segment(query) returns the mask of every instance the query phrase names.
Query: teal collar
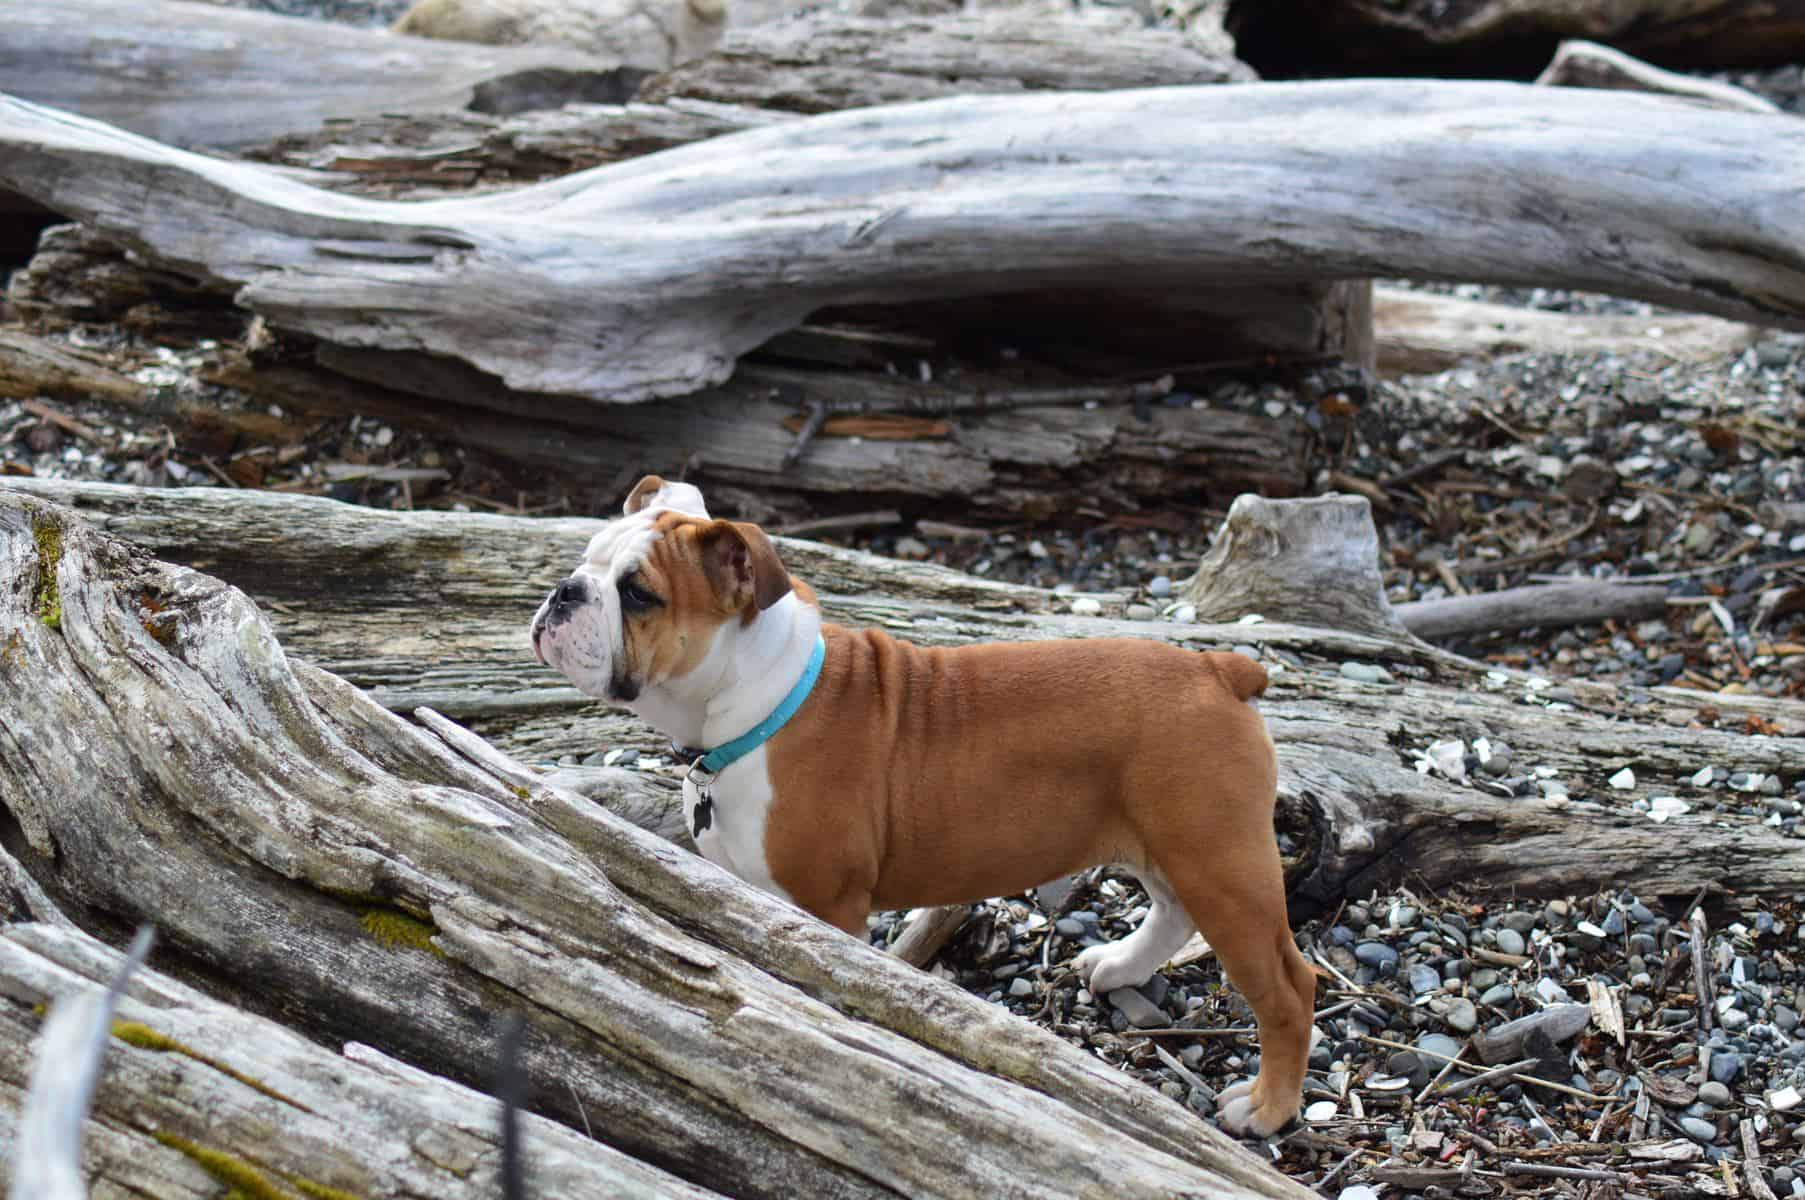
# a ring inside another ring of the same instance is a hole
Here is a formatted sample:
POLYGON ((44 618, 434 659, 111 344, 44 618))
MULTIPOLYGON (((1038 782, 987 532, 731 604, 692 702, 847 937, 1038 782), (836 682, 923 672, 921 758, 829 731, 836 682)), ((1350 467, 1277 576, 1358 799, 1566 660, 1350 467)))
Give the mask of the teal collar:
MULTIPOLYGON (((825 657, 825 640, 818 634, 810 659, 800 678, 772 713, 744 734, 722 745, 701 753, 692 760, 689 778, 703 788, 729 766, 761 746, 777 733, 794 715, 808 698, 819 676, 825 657)), ((696 752, 684 752, 686 757, 696 752)))

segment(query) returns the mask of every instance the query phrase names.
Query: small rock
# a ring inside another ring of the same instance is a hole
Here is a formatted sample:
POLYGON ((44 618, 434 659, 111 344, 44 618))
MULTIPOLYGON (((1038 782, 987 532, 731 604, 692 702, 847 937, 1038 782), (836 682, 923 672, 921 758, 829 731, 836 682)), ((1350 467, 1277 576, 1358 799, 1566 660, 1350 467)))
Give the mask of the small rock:
POLYGON ((1382 942, 1367 941, 1356 945, 1354 955, 1357 961, 1365 965, 1377 968, 1397 964, 1398 954, 1396 950, 1382 942))
POLYGON ((1475 749, 1479 756, 1479 769, 1483 774, 1494 777, 1501 777, 1509 773, 1512 760, 1512 749, 1505 743, 1481 738, 1475 744, 1475 749), (1482 746, 1486 748, 1482 751, 1478 748, 1482 746))
POLYGON ((1720 1025, 1727 1033, 1738 1033, 1748 1026, 1750 1019, 1747 1014, 1738 1009, 1732 1008, 1726 1010, 1719 1014, 1718 1019, 1720 1025))
POLYGON ((1090 597, 1078 597, 1071 602, 1071 611, 1073 615, 1090 617, 1099 616, 1102 611, 1102 604, 1097 600, 1090 597))
POLYGON ((1159 575, 1150 580, 1147 586, 1148 594, 1155 598, 1163 598, 1169 596, 1172 590, 1172 582, 1170 578, 1164 575, 1159 575))
POLYGON ((1801 1101, 1801 1095, 1797 1087, 1790 1085, 1767 1095, 1768 1106, 1776 1112, 1789 1112, 1798 1107, 1801 1101))
POLYGON ((1484 990, 1479 1002, 1491 1007, 1502 1007, 1512 1002, 1515 998, 1515 991, 1510 985, 1501 983, 1484 990))
POLYGON ((1055 922, 1054 928, 1059 935, 1069 938, 1076 938, 1084 936, 1087 927, 1079 921, 1070 917, 1064 917, 1055 922))
POLYGON ((1726 1085, 1732 1083, 1743 1073, 1743 1062, 1740 1055, 1731 1051, 1719 1050, 1712 1055, 1710 1066, 1710 1079, 1726 1085))
POLYGON ((1526 944, 1523 935, 1515 929, 1505 927, 1497 930, 1497 946, 1500 952, 1516 956, 1521 956, 1526 948, 1526 944))
POLYGON ((1687 1116, 1680 1118, 1678 1123, 1688 1136, 1692 1137, 1696 1140, 1709 1144, 1715 1141, 1717 1137, 1717 1131, 1715 1125, 1700 1118, 1687 1116))
POLYGON ((1419 1050, 1436 1057, 1436 1062, 1456 1056, 1460 1049, 1460 1043, 1452 1038, 1440 1033, 1426 1033, 1416 1039, 1416 1045, 1419 1050))
POLYGON ((1504 928, 1512 930, 1519 934, 1528 935, 1537 923, 1537 917, 1535 913, 1522 910, 1517 910, 1505 914, 1502 918, 1500 923, 1504 928))
POLYGON ((1537 996, 1541 998, 1546 1005, 1565 1005, 1572 999, 1566 989, 1550 976, 1543 976, 1537 980, 1535 988, 1537 996))
POLYGON ((1723 1107, 1731 1103, 1732 1095, 1727 1085, 1714 1081, 1709 1081, 1698 1088, 1698 1097, 1699 1101, 1712 1107, 1723 1107))
POLYGON ((1182 603, 1171 612, 1171 619, 1177 623, 1194 623, 1197 619, 1197 610, 1194 604, 1182 603))
POLYGON ((1467 998, 1456 998, 1449 1007, 1443 1018, 1451 1029, 1463 1034, 1471 1033, 1477 1026, 1477 1011, 1475 1005, 1467 998))
POLYGON ((1011 980, 1008 990, 1008 995, 1016 997, 1026 997, 1034 994, 1034 988, 1031 982, 1027 979, 1018 975, 1011 980))
POLYGON ((1160 1008, 1152 1003, 1136 989, 1123 987, 1109 992, 1107 997, 1111 1005, 1125 1016, 1130 1023, 1138 1028, 1153 1028, 1169 1024, 1169 1018, 1160 1008))
POLYGON ((1393 677, 1386 669, 1378 665, 1360 662, 1343 662, 1338 669, 1341 677, 1358 682, 1378 684, 1388 684, 1393 682, 1393 677))
POLYGON ((1408 978, 1412 992, 1418 996, 1437 990, 1441 984, 1440 973, 1433 967, 1420 963, 1410 968, 1408 978))
POLYGON ((1312 1103, 1305 1108, 1304 1117, 1306 1121, 1316 1123, 1327 1121, 1335 1117, 1338 1111, 1338 1104, 1332 1100, 1320 1100, 1312 1103))
POLYGON ((1636 778, 1632 768, 1625 767, 1608 778, 1609 786, 1616 790, 1632 790, 1636 785, 1636 778))
POLYGON ((897 540, 894 550, 895 556, 902 559, 923 560, 930 556, 931 550, 926 543, 912 536, 905 535, 897 540))
POLYGON ((1800 1017, 1797 1011, 1785 1004, 1776 1004, 1772 1013, 1772 1023, 1783 1032, 1790 1034, 1797 1028, 1800 1022, 1800 1017))
POLYGON ((1140 621, 1152 621, 1157 615, 1157 610, 1152 606, 1138 603, 1128 605, 1125 611, 1126 619, 1140 621))

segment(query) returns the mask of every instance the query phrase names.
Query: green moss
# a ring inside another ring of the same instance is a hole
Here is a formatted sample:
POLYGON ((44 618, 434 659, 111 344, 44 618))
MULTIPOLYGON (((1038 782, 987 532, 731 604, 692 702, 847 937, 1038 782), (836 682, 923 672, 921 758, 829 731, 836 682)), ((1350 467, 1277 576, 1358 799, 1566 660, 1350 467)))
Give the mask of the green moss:
POLYGON ((294 1200, 298 1195, 316 1200, 361 1200, 356 1195, 299 1177, 274 1178, 245 1160, 225 1152, 201 1146, 189 1140, 167 1132, 157 1132, 154 1136, 158 1142, 183 1154, 228 1188, 226 1200, 294 1200))
POLYGON ((524 802, 531 800, 531 792, 525 785, 510 785, 508 790, 518 799, 524 802))
POLYGON ((57 577, 63 553, 63 530, 51 518, 40 516, 34 519, 33 530, 38 553, 38 576, 32 598, 35 613, 46 626, 52 629, 59 629, 62 617, 62 606, 57 577))
POLYGON ((367 907, 360 913, 360 923, 367 933, 384 946, 392 948, 409 947, 427 952, 441 958, 445 957, 444 952, 430 940, 438 932, 434 924, 393 908, 385 907, 367 907))
POLYGON ((179 1054, 211 1068, 269 1097, 305 1112, 313 1112, 309 1108, 214 1058, 141 1023, 126 1021, 114 1021, 112 1028, 113 1036, 134 1047, 155 1052, 179 1054))

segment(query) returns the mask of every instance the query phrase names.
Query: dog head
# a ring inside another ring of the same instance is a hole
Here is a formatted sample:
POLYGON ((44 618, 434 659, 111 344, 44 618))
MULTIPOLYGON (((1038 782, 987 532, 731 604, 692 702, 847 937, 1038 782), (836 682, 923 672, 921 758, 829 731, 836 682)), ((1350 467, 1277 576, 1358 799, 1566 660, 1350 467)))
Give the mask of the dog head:
POLYGON ((792 591, 792 582, 769 538, 755 525, 710 519, 697 488, 648 476, 630 492, 622 516, 594 536, 576 570, 553 590, 532 618, 531 637, 539 659, 562 673, 585 694, 631 704, 646 690, 696 675, 725 630, 745 626, 792 591))

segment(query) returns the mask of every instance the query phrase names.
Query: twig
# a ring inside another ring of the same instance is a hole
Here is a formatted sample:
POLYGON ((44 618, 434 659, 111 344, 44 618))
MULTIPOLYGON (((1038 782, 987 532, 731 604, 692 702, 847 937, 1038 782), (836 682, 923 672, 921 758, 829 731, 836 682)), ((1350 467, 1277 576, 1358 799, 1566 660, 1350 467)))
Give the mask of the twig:
POLYGON ((1706 920, 1702 907, 1695 903, 1690 916, 1690 945, 1700 1032, 1710 1034, 1714 1025, 1711 975, 1705 960, 1706 950, 1706 920))
POLYGON ((91 427, 37 400, 25 399, 20 402, 24 410, 91 444, 104 445, 107 440, 91 427))
POLYGON ((1621 1173, 1591 1168, 1566 1167, 1522 1162, 1508 1162, 1501 1165, 1504 1174, 1552 1178, 1614 1182, 1624 1179, 1621 1173))
POLYGON ((851 513, 806 520, 768 529, 768 532, 784 536, 799 536, 809 534, 886 526, 899 524, 904 520, 898 511, 891 509, 851 513))
POLYGON ((1742 1119, 1739 1125, 1739 1135, 1743 1153, 1742 1173, 1744 1185, 1756 1200, 1778 1200, 1767 1183, 1763 1172, 1754 1123, 1749 1119, 1742 1119))
MULTIPOLYGON (((1617 1098, 1613 1096, 1597 1095, 1566 1085, 1528 1075, 1520 1075, 1517 1081, 1601 1104, 1617 1098)), ((1426 1049, 1391 1040, 1370 1035, 1360 1035, 1359 1040, 1394 1049, 1409 1050, 1419 1055, 1446 1062, 1455 1060, 1453 1056, 1442 1055, 1426 1049)), ((1479 1067, 1461 1061, 1460 1066, 1465 1070, 1480 1071, 1479 1067)))
POLYGON ((1191 1071, 1176 1057, 1155 1043, 1154 1050, 1160 1061, 1189 1086, 1200 1091, 1212 1101, 1218 1093, 1202 1079, 1191 1071))
POLYGON ((805 412, 804 420, 792 443, 786 450, 781 461, 781 468, 786 471, 793 467, 800 459, 825 422, 829 411, 827 402, 816 398, 810 398, 803 401, 805 412))
POLYGON ((1197 1038, 1207 1038, 1249 1036, 1257 1033, 1257 1026, 1236 1026, 1234 1027, 1203 1027, 1195 1028, 1173 1027, 1145 1029, 1124 1029, 1119 1036, 1151 1038, 1170 1036, 1183 1036, 1197 1038))
POLYGON ((1320 1192, 1327 1188, 1338 1178, 1342 1175, 1361 1151, 1357 1148, 1350 1151, 1313 1186, 1315 1190, 1320 1192))
MULTIPOLYGON (((1443 1088, 1439 1094, 1443 1097, 1452 1098, 1488 1084, 1505 1082, 1513 1079, 1539 1061, 1533 1057, 1497 1067, 1452 1083, 1443 1088)), ((1450 1059, 1443 1073, 1455 1066, 1455 1061, 1450 1059)), ((1423 1097, 1418 1096, 1419 1103, 1423 1097)), ((1425 1088, 1425 1094, 1430 1090, 1425 1088)))

